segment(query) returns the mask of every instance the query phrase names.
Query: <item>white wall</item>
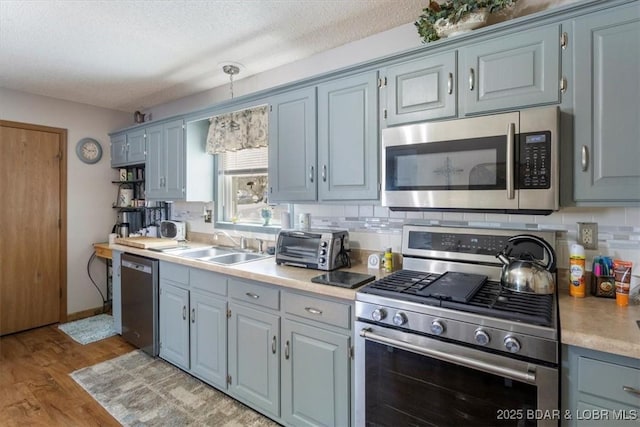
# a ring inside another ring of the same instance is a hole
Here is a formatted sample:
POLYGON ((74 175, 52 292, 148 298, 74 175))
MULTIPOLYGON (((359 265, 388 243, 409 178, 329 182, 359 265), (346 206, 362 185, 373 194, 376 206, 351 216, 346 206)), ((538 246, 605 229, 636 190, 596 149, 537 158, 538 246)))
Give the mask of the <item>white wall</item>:
MULTIPOLYGON (((102 301, 99 293, 91 283, 87 274, 87 264, 93 251, 92 243, 106 241, 116 218, 115 212, 111 207, 116 195, 117 188, 110 182, 116 178, 116 173, 110 166, 110 141, 108 133, 133 124, 133 115, 127 113, 0 88, 0 119, 67 129, 67 198, 68 202, 67 207, 67 313, 73 313, 101 306, 102 301), (103 149, 103 157, 97 164, 89 165, 82 163, 75 154, 75 146, 78 140, 85 137, 91 137, 99 141, 103 149)), ((106 295, 105 263, 99 259, 92 263, 92 274, 102 291, 106 295)))

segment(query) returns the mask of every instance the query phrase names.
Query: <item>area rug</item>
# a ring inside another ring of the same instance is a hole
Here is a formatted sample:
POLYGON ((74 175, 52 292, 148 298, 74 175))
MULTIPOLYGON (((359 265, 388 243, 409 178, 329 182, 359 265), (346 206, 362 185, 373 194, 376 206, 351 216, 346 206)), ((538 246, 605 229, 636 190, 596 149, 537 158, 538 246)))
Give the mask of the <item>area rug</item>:
POLYGON ((178 426, 191 425, 196 426, 251 427, 276 427, 276 423, 177 368, 162 360, 152 358, 138 349, 127 354, 105 362, 73 372, 70 375, 119 422, 125 426, 178 426))
POLYGON ((77 342, 84 345, 93 342, 97 341, 116 335, 113 317, 107 314, 101 314, 95 316, 59 325, 58 328, 68 335, 77 342))

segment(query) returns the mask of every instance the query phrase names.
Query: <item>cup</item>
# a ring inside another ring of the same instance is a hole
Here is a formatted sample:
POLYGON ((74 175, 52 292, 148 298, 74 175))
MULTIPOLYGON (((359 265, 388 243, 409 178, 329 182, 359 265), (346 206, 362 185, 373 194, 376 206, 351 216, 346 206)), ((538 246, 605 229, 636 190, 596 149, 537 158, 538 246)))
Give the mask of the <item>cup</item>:
POLYGON ((311 226, 311 218, 310 213, 300 213, 298 217, 298 228, 301 230, 309 230, 311 226))
POLYGON ((117 243, 115 241, 117 237, 117 234, 115 233, 110 233, 108 237, 108 241, 110 245, 117 243))

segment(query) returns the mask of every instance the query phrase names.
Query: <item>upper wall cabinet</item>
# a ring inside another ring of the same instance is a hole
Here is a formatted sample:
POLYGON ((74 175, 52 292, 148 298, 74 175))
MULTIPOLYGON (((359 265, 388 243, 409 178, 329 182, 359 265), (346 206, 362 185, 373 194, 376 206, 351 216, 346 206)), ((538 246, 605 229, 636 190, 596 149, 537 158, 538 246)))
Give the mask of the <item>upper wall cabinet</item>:
POLYGON ((377 111, 378 101, 377 72, 370 72, 325 83, 318 86, 318 172, 320 176, 318 184, 318 200, 374 200, 378 198, 378 159, 379 155, 377 111))
POLYGON ((471 114, 494 110, 510 109, 539 104, 556 103, 560 102, 560 28, 557 24, 496 38, 489 41, 470 45, 459 49, 460 72, 458 76, 459 99, 461 114, 471 114))
POLYGON ((574 65, 575 80, 574 111, 574 198, 577 204, 612 203, 624 204, 640 202, 640 75, 640 8, 636 2, 626 6, 579 18, 574 21, 575 34, 574 65))
POLYGON ((147 135, 148 153, 146 161, 146 199, 151 200, 184 200, 185 196, 184 175, 185 160, 184 139, 184 120, 180 119, 147 128, 147 135))
POLYGON ((145 129, 138 129, 126 133, 115 136, 111 139, 111 167, 117 167, 145 163, 146 154, 145 135, 145 129))
POLYGON ((313 201, 317 198, 316 163, 316 87, 312 87, 285 93, 273 98, 270 103, 269 128, 269 196, 270 202, 313 201))
POLYGON ((386 81, 386 106, 383 105, 383 119, 387 126, 420 121, 453 117, 457 115, 455 86, 456 76, 456 52, 452 51, 390 66, 381 71, 383 81, 386 81))

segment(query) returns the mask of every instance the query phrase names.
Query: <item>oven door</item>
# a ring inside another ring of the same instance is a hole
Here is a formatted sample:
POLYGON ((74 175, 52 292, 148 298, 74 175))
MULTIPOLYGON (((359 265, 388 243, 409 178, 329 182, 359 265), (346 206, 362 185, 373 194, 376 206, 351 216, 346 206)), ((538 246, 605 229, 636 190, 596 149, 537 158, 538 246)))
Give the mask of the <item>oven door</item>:
POLYGON ((557 426, 560 418, 558 391, 558 369, 519 360, 392 329, 357 321, 355 352, 356 422, 357 426, 533 426, 557 426))

